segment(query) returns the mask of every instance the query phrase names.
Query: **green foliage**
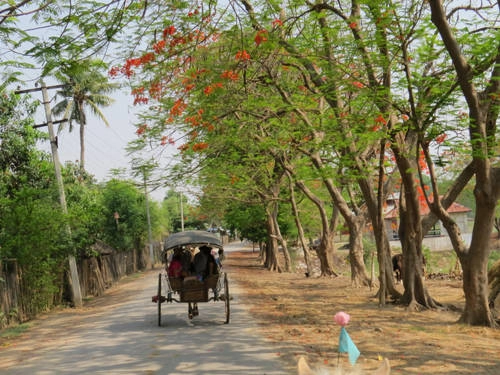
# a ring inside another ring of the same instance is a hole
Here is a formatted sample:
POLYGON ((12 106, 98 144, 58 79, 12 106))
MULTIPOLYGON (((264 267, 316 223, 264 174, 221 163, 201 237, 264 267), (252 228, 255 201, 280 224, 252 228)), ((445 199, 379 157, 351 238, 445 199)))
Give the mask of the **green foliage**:
POLYGON ((67 230, 67 223, 59 204, 47 190, 26 187, 17 191, 13 197, 0 197, 0 242, 2 246, 0 250, 0 258, 16 258, 21 272, 21 286, 23 291, 24 305, 28 311, 36 313, 52 307, 55 302, 59 302, 57 297, 64 271, 64 262, 72 250, 67 230))
POLYGON ((63 99, 53 107, 53 113, 57 115, 64 114, 63 118, 68 118, 71 132, 73 122, 82 125, 86 125, 86 115, 84 110, 87 109, 99 118, 107 125, 109 125, 107 120, 100 110, 100 107, 107 107, 115 101, 109 95, 120 86, 114 82, 109 82, 107 74, 107 67, 103 61, 99 60, 83 60, 85 61, 71 62, 62 66, 55 74, 57 79, 62 83, 68 85, 55 94, 63 99))
POLYGON ((101 187, 93 182, 93 178, 80 169, 75 163, 67 162, 62 170, 66 197, 69 220, 72 236, 73 245, 78 253, 82 255, 91 255, 90 250, 90 246, 96 243, 96 241, 102 237, 103 209, 101 187))
POLYGON ((111 246, 119 250, 124 250, 139 249, 143 247, 147 238, 147 222, 145 200, 144 196, 132 182, 122 181, 114 179, 107 182, 104 186, 102 192, 102 203, 103 207, 102 216, 103 221, 102 225, 103 235, 103 240, 111 246), (118 215, 117 219, 114 214, 118 215))
MULTIPOLYGON (((181 225, 181 213, 180 204, 181 194, 177 192, 171 190, 166 193, 164 200, 162 202, 162 210, 163 214, 167 221, 167 227, 169 232, 175 232, 180 231, 181 225)), ((186 198, 183 198, 183 206, 186 198)))
POLYGON ((149 207, 150 217, 152 236, 153 240, 161 241, 164 236, 169 232, 168 228, 169 222, 167 215, 165 215, 162 209, 162 206, 160 202, 149 200, 149 207))
POLYGON ((62 64, 75 61, 101 53, 106 53, 111 43, 120 40, 118 36, 122 33, 125 27, 135 20, 139 21, 148 4, 142 2, 85 0, 75 3, 55 2, 41 3, 36 1, 4 2, 0 5, 0 40, 2 41, 0 65, 4 64, 10 68, 17 68, 25 62, 19 56, 26 56, 29 62, 33 64, 33 59, 37 60, 44 76, 48 75, 62 64), (9 51, 16 51, 15 57, 9 51), (6 61, 2 61, 5 55, 6 61))
POLYGON ((23 303, 26 310, 35 313, 45 310, 57 302, 64 268, 62 264, 72 250, 67 230, 67 220, 61 210, 54 181, 54 173, 49 157, 36 149, 36 141, 41 138, 39 133, 31 128, 32 122, 31 117, 33 107, 23 99, 13 95, 1 95, 0 104, 3 110, 0 116, 0 244, 0 258, 16 258, 21 274, 21 286, 23 290, 23 303))
POLYGON ((0 169, 1 173, 0 178, 0 192, 11 196, 24 185, 45 189, 51 184, 50 173, 47 168, 49 156, 36 149, 36 142, 43 138, 42 133, 32 128, 33 122, 31 116, 35 111, 36 103, 29 103, 28 98, 12 94, 0 93, 0 169))
POLYGON ((231 202, 228 207, 225 217, 232 233, 239 233, 240 239, 244 238, 257 243, 267 241, 266 222, 266 216, 264 208, 262 206, 245 204, 236 202, 231 202))
MULTIPOLYGON (((435 146, 437 164, 445 167, 451 158, 456 170, 442 168, 449 177, 469 162, 471 146, 479 144, 463 137, 471 120, 464 111, 458 80, 430 17, 428 3, 408 2, 392 6, 386 2, 359 2, 359 18, 352 18, 347 2, 319 3, 289 2, 280 13, 278 2, 255 2, 257 12, 249 12, 250 6, 228 8, 223 12, 216 11, 217 1, 204 10, 189 2, 97 2, 84 0, 75 4, 51 3, 35 14, 36 20, 59 32, 48 33, 43 42, 16 28, 16 19, 9 17, 0 22, 0 36, 8 46, 23 47, 25 43, 33 43, 29 53, 44 62, 43 73, 56 72, 70 86, 56 112, 67 109, 72 97, 77 105, 87 91, 82 89, 88 82, 99 83, 106 78, 92 61, 79 59, 117 39, 120 29, 130 21, 138 21, 125 49, 136 54, 124 64, 139 103, 149 102, 143 114, 134 150, 161 149, 171 141, 180 143, 181 163, 163 178, 180 185, 187 180, 202 188, 201 206, 185 207, 186 227, 225 222, 248 238, 258 242, 266 238, 266 204, 279 202, 279 220, 283 235, 295 234, 282 184, 285 165, 326 204, 338 205, 342 197, 349 206, 346 216, 365 203, 356 182, 383 181, 377 176, 380 144, 387 144, 399 158, 402 174, 415 171, 417 143, 435 146), (332 200, 323 185, 315 183, 329 179, 343 192, 332 200), (313 162, 309 155, 319 156, 313 162), (143 59, 148 54, 154 59, 143 59)), ((99 190, 89 182, 76 180, 68 181, 69 216, 77 249, 85 249, 98 237, 123 250, 142 245, 146 231, 144 199, 132 184, 114 179, 99 190)), ((2 136, 0 189, 3 211, 10 209, 13 201, 28 197, 45 209, 56 196, 47 162, 31 150, 30 128, 20 126, 2 136), (34 187, 47 194, 35 198, 34 187)), ((497 8, 488 6, 470 12, 450 7, 449 13, 460 48, 471 68, 467 81, 481 89, 492 85, 488 80, 498 48, 497 8)), ((153 222, 163 216, 162 226, 174 231, 180 229, 179 199, 172 193, 160 208, 151 206, 153 222)), ((307 234, 319 232, 312 204, 302 199, 298 204, 307 234)), ((70 119, 85 125, 84 108, 76 105, 70 119)), ((0 112, 9 121, 19 115, 4 97, 8 110, 0 112)), ((460 196, 466 206, 475 207, 470 189, 460 196)), ((386 170, 396 168, 387 153, 386 170)), ((492 92, 481 96, 485 101, 499 96, 492 92)), ((498 112, 492 110, 490 123, 494 123, 498 112)), ((495 137, 490 133, 490 147, 495 147, 495 137)), ((87 103, 100 103, 88 94, 87 103)), ((405 186, 408 197, 417 191, 405 186)), ((373 248, 365 244, 366 256, 373 248)))

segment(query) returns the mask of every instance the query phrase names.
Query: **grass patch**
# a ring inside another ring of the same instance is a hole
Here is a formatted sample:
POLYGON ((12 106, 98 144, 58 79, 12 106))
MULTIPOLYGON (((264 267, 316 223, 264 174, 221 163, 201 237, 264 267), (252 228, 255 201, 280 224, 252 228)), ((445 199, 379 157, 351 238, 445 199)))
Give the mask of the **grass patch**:
POLYGON ((491 268, 494 263, 500 259, 500 252, 497 248, 496 250, 493 250, 490 254, 488 262, 488 269, 491 268))
POLYGON ((16 326, 7 328, 4 331, 0 332, 0 338, 8 339, 16 337, 27 331, 31 326, 29 323, 23 323, 16 326))

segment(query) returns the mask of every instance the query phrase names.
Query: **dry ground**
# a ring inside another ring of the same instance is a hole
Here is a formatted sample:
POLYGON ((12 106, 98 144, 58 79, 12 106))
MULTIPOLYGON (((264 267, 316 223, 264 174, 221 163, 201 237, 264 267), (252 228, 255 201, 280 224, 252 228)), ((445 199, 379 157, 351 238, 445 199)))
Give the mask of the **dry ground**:
POLYGON ((366 369, 378 366, 377 358, 381 356, 390 358, 393 374, 461 374, 500 375, 500 330, 462 325, 457 323, 464 300, 460 279, 438 278, 425 281, 430 293, 436 300, 454 308, 441 311, 429 310, 418 312, 406 311, 403 307, 391 304, 380 308, 375 297, 376 290, 352 287, 348 274, 334 278, 305 277, 302 271, 294 273, 273 273, 263 269, 256 253, 248 252, 230 253, 226 261, 230 274, 246 292, 244 299, 255 318, 259 321, 262 334, 276 344, 278 353, 291 368, 296 364, 299 355, 305 355, 310 363, 333 367, 340 363, 344 368, 349 366, 345 353, 340 356, 337 351, 340 328, 333 320, 335 313, 343 310, 352 316, 347 331, 361 353, 358 365, 366 369))

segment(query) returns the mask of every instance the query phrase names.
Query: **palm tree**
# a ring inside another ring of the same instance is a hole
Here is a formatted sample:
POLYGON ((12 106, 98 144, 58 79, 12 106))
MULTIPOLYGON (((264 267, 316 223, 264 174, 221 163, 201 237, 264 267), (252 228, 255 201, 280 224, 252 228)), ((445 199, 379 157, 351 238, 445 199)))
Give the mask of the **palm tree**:
MULTIPOLYGON (((87 124, 86 110, 89 109, 93 114, 104 122, 107 127, 109 123, 100 109, 102 107, 109 107, 115 100, 107 95, 115 90, 119 87, 118 83, 109 82, 106 72, 106 66, 101 60, 83 60, 85 61, 73 62, 64 66, 55 75, 60 82, 66 85, 63 89, 57 92, 56 96, 62 97, 62 100, 55 105, 52 112, 56 115, 64 114, 63 118, 68 119, 70 133, 73 129, 73 123, 79 124, 80 128, 80 169, 84 171, 85 151, 85 127, 87 124)), ((63 126, 60 126, 59 132, 63 130, 63 126)))

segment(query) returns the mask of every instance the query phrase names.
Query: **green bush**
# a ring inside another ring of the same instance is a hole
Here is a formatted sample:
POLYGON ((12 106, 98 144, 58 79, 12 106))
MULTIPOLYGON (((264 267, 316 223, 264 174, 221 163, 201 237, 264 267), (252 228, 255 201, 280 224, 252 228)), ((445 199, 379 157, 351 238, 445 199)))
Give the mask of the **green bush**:
POLYGON ((147 222, 145 200, 145 196, 130 182, 113 179, 107 183, 102 190, 102 206, 103 204, 102 220, 103 240, 111 246, 119 250, 141 249, 145 244, 147 239, 147 222), (119 217, 114 217, 116 213, 119 217))
POLYGON ((33 314, 44 311, 61 302, 61 282, 64 271, 64 261, 72 250, 69 239, 66 220, 58 203, 53 201, 48 194, 41 196, 40 190, 31 188, 21 189, 12 199, 4 198, 0 200, 1 212, 0 226, 2 230, 0 234, 0 242, 2 243, 1 254, 3 258, 17 258, 20 274, 20 282, 22 290, 22 304, 26 313, 33 314))

